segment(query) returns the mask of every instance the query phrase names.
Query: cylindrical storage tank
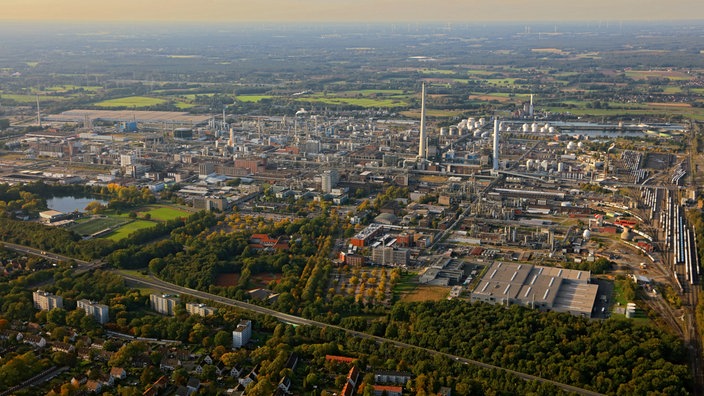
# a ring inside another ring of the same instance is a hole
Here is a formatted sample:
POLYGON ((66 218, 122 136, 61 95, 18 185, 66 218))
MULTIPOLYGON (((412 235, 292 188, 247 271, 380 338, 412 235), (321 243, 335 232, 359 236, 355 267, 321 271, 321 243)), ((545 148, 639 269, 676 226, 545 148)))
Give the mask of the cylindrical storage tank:
POLYGON ((567 145, 567 150, 573 150, 577 147, 575 143, 572 141, 570 141, 567 145))
POLYGON ((547 160, 543 160, 540 165, 542 170, 545 171, 547 171, 549 166, 549 164, 547 160))
POLYGON ((440 127, 440 136, 444 136, 447 135, 448 129, 446 127, 442 127, 441 129, 440 127))
POLYGON ((524 132, 528 132, 530 128, 530 126, 526 123, 525 122, 522 126, 522 131, 524 132))
POLYGON ((528 159, 526 162, 526 170, 532 170, 534 165, 534 160, 532 159, 528 159))
POLYGON ((555 133, 555 127, 551 126, 548 128, 548 132, 551 134, 555 133))
POLYGON ((560 161, 557 165, 557 171, 561 173, 564 171, 564 164, 561 162, 560 161))
POLYGON ((481 117, 483 118, 480 118, 478 122, 479 122, 479 125, 483 126, 486 122, 485 118, 481 117))
POLYGON ((585 229, 582 235, 584 240, 589 240, 591 237, 591 231, 589 229, 585 229))
POLYGON ((536 133, 538 132, 538 125, 537 123, 533 123, 531 126, 531 132, 536 133))

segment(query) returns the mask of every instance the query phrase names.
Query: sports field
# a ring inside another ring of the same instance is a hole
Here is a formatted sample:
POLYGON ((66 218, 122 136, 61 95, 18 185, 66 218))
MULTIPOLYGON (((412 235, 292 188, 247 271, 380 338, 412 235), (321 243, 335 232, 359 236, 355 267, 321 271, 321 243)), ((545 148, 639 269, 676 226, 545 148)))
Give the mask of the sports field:
POLYGON ((126 238, 132 233, 138 230, 143 229, 154 227, 155 223, 151 221, 141 220, 136 220, 126 224, 107 236, 107 238, 114 241, 118 241, 122 239, 126 238))
POLYGON ((88 236, 100 231, 110 228, 114 228, 126 223, 128 221, 122 218, 108 217, 94 217, 80 220, 69 228, 70 230, 75 232, 82 236, 88 236))

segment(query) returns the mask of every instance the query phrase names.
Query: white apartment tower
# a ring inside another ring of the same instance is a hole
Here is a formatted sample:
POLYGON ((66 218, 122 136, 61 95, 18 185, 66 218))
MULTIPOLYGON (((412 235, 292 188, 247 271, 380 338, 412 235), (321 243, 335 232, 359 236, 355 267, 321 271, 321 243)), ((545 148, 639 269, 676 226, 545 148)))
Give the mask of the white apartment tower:
POLYGON ((251 337, 252 328, 252 324, 250 320, 241 320, 236 329, 232 333, 233 344, 233 348, 240 348, 248 343, 251 337))
POLYGON ((33 293, 33 299, 34 307, 41 310, 50 310, 54 308, 63 308, 63 297, 54 295, 53 294, 42 290, 38 290, 33 293))
POLYGON ((322 173, 321 178, 321 189, 323 193, 330 193, 336 186, 339 181, 339 174, 337 170, 333 169, 331 170, 327 170, 322 173))
POLYGON ((98 323, 103 324, 107 323, 109 320, 109 308, 107 305, 95 303, 85 299, 77 300, 77 309, 83 309, 86 313, 86 314, 94 317, 98 323))
POLYGON ((158 313, 166 315, 175 315, 175 309, 180 301, 178 297, 165 294, 164 295, 150 294, 150 305, 152 309, 158 313))

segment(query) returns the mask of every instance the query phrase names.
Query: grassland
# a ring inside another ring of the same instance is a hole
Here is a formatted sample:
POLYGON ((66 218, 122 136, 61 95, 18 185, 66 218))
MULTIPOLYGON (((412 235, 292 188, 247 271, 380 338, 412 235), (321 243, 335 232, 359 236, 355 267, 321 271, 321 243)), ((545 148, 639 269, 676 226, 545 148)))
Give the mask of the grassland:
POLYGON ((235 99, 238 101, 246 103, 256 103, 266 99, 271 99, 275 96, 269 95, 237 95, 235 99))
POLYGON ((367 108, 384 108, 403 107, 408 106, 407 102, 397 99, 386 99, 364 98, 333 97, 332 97, 308 97, 296 99, 300 102, 308 102, 321 103, 331 105, 346 105, 357 106, 367 108))
POLYGON ((407 302, 438 301, 444 299, 448 296, 450 291, 450 287, 442 286, 417 286, 414 290, 410 292, 403 295, 400 301, 407 302))
POLYGON ((124 225, 112 233, 107 236, 107 238, 114 241, 118 241, 122 239, 126 238, 132 233, 138 230, 150 228, 155 226, 155 222, 143 220, 136 220, 131 222, 124 225))
POLYGON ((165 99, 140 96, 129 96, 131 97, 126 97, 107 100, 95 103, 93 105, 100 107, 130 107, 141 108, 153 106, 165 103, 166 101, 165 99))
POLYGON ((184 218, 188 217, 191 213, 179 209, 167 206, 148 206, 150 207, 143 208, 138 211, 138 214, 142 216, 145 214, 149 214, 152 220, 161 221, 167 221, 176 219, 180 218, 184 218))

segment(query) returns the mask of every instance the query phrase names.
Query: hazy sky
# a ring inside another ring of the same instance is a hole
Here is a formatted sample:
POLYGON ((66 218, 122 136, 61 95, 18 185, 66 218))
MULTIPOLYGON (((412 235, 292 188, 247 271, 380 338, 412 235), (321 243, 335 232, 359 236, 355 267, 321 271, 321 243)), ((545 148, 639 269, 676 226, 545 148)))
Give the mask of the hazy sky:
POLYGON ((281 21, 290 22, 323 21, 375 22, 382 21, 443 21, 452 22, 495 21, 529 21, 533 20, 554 21, 585 20, 651 20, 702 19, 704 15, 704 1, 700 0, 0 0, 0 19, 11 20, 150 21, 281 21))

